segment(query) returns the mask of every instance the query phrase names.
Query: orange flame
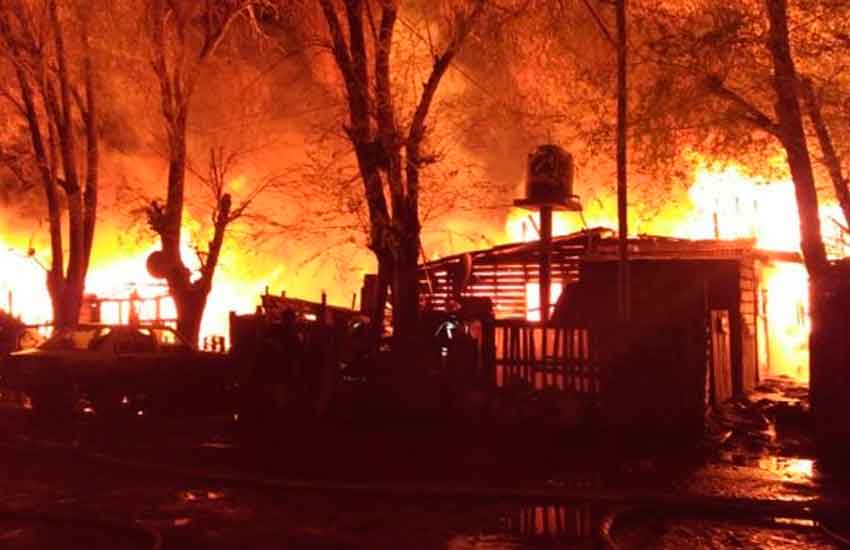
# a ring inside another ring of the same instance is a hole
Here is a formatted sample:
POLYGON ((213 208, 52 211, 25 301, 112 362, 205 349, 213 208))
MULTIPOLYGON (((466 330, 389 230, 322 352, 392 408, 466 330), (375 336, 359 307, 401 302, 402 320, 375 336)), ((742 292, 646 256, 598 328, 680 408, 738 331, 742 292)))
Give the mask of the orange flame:
MULTIPOLYGON (((754 238, 763 249, 799 251, 799 224, 792 182, 761 183, 749 178, 737 167, 717 169, 705 164, 695 171, 686 206, 672 206, 652 220, 631 220, 631 225, 669 235, 687 238, 754 238)), ((258 297, 269 284, 279 286, 284 279, 284 269, 279 259, 267 259, 264 266, 234 242, 226 242, 202 324, 202 336, 227 335, 228 312, 249 313, 256 307, 258 297)), ((801 265, 777 264, 764 272, 763 286, 769 297, 766 315, 771 332, 776 330, 776 346, 762 351, 790 374, 801 375, 807 333, 807 280, 801 265)), ((46 257, 26 254, 30 244, 15 232, 3 231, 0 235, 0 307, 10 311, 29 324, 50 323, 51 309, 45 282, 46 257)), ((148 275, 145 263, 148 255, 159 246, 150 244, 116 246, 104 243, 101 236, 94 251, 86 291, 102 297, 127 298, 134 290, 141 298, 150 298, 167 293, 163 282, 148 275)), ((596 201, 583 214, 555 212, 552 229, 555 235, 567 234, 588 226, 617 227, 614 201, 596 201)), ((539 219, 525 210, 513 209, 508 213, 503 240, 515 241, 536 241, 539 219)), ((837 220, 842 219, 840 210, 833 202, 822 206, 823 233, 833 257, 849 255, 837 220)), ((105 304, 101 314, 104 322, 125 321, 128 315, 115 305, 105 304)), ((527 288, 529 319, 539 316, 537 286, 527 288)), ((190 268, 198 268, 195 254, 187 239, 181 253, 190 268)), ((170 299, 164 299, 159 314, 164 317, 172 317, 175 309, 170 299)), ((311 281, 301 283, 293 293, 316 290, 311 281)), ((140 319, 151 319, 155 313, 148 304, 140 313, 140 319)), ((560 283, 554 282, 552 292, 553 304, 560 291, 560 283)), ((200 224, 187 219, 187 229, 197 228, 200 224)))
MULTIPOLYGON (((685 207, 672 206, 652 220, 639 220, 641 227, 659 230, 656 234, 691 239, 729 239, 752 238, 757 247, 766 250, 800 252, 799 219, 793 184, 790 180, 766 183, 747 177, 740 167, 715 168, 704 162, 694 173, 694 181, 688 192, 689 204, 685 207)), ((787 262, 775 262, 762 268, 758 291, 761 308, 757 321, 760 366, 763 372, 773 375, 784 374, 803 380, 808 380, 808 339, 810 328, 808 316, 808 276, 802 264, 787 262)), ((614 200, 587 215, 587 219, 575 213, 556 212, 553 217, 553 236, 568 234, 586 227, 617 227, 614 200)), ((821 207, 822 234, 830 256, 834 258, 850 256, 850 246, 839 221, 844 217, 836 202, 827 201, 821 207)), ((538 240, 539 214, 516 208, 509 212, 505 227, 506 238, 511 242, 538 240)), ((526 287, 526 307, 528 320, 539 319, 539 285, 531 284, 526 287)), ((553 282, 553 304, 560 291, 553 282)), ((630 228, 639 225, 630 219, 630 228)))

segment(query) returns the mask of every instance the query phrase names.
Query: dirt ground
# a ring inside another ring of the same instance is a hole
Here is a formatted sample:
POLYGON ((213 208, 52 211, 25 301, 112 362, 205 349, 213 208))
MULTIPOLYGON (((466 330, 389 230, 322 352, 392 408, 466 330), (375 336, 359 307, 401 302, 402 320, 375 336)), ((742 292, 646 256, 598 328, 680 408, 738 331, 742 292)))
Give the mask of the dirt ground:
MULTIPOLYGON (((140 423, 92 433, 92 426, 69 436, 33 431, 13 416, 3 415, 0 490, 5 496, 0 512, 0 548, 140 548, 138 535, 90 526, 85 521, 104 518, 161 532, 165 548, 484 548, 597 548, 601 523, 618 508, 592 495, 661 495, 723 497, 811 503, 842 500, 850 494, 840 473, 822 467, 810 442, 805 391, 788 380, 769 381, 747 399, 733 402, 712 418, 706 438, 687 442, 659 440, 636 447, 597 433, 518 431, 385 421, 380 430, 361 424, 314 426, 277 424, 265 427, 262 437, 246 437, 230 419, 167 426, 140 423), (591 497, 585 501, 555 502, 541 498, 449 497, 430 494, 287 489, 238 482, 238 476, 393 486, 499 488, 580 492, 591 497), (228 474, 230 482, 218 482, 210 478, 89 460, 92 452, 133 461, 228 474), (81 522, 58 527, 50 522, 18 521, 8 513, 27 510, 78 517, 81 522)), ((685 515, 653 510, 639 521, 623 520, 614 532, 624 548, 670 549, 761 548, 830 549, 840 547, 815 524, 780 518, 702 517, 698 511, 685 515)))

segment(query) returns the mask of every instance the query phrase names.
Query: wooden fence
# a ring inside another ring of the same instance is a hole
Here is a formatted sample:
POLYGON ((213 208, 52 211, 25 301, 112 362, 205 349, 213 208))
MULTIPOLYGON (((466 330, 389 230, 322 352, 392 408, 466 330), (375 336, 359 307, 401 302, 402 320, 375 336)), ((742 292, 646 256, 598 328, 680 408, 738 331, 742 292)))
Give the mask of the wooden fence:
POLYGON ((553 389, 581 394, 598 395, 602 389, 602 347, 597 333, 585 328, 557 327, 544 327, 540 324, 519 320, 495 320, 493 324, 492 343, 493 347, 492 360, 493 373, 497 387, 523 386, 534 390, 553 389))

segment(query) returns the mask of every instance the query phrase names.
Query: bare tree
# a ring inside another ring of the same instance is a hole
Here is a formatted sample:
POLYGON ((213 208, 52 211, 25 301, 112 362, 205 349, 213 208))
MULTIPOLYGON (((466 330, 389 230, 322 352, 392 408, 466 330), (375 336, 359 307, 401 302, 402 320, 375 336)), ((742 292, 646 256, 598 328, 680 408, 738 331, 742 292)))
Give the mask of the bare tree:
POLYGON ((319 0, 334 61, 345 86, 348 121, 345 131, 354 150, 368 210, 369 246, 378 262, 378 288, 376 303, 372 305, 373 327, 377 330, 383 323, 383 305, 391 288, 394 334, 401 337, 413 336, 417 326, 419 305, 417 267, 420 250, 421 221, 420 217, 421 169, 434 159, 425 151, 427 122, 440 83, 484 10, 485 0, 477 0, 451 8, 446 27, 444 43, 440 46, 428 39, 432 64, 408 119, 399 107, 392 53, 399 21, 399 3, 394 0, 319 0))
POLYGON ((231 196, 224 191, 224 177, 227 171, 227 159, 216 153, 211 154, 209 175, 206 181, 216 200, 213 216, 213 236, 208 249, 200 254, 203 259, 199 278, 194 280, 181 255, 180 249, 185 198, 188 151, 188 126, 193 96, 204 68, 216 53, 232 26, 239 20, 252 20, 259 2, 252 0, 207 0, 200 2, 185 0, 150 0, 146 6, 146 27, 150 40, 150 62, 160 88, 161 114, 165 128, 168 162, 167 194, 164 204, 153 200, 147 210, 149 225, 159 235, 162 247, 163 273, 176 305, 179 330, 193 341, 197 341, 202 318, 227 226, 245 210, 243 206, 233 207, 231 196))
POLYGON ((0 41, 3 59, 11 65, 16 83, 2 90, 4 97, 12 103, 28 127, 32 153, 46 198, 50 232, 51 260, 47 275, 47 284, 53 306, 53 320, 56 327, 77 323, 79 315, 95 230, 98 186, 99 146, 96 74, 90 43, 89 29, 93 6, 85 2, 50 0, 35 2, 9 0, 0 2, 0 41), (67 263, 62 229, 63 206, 67 211, 67 263))

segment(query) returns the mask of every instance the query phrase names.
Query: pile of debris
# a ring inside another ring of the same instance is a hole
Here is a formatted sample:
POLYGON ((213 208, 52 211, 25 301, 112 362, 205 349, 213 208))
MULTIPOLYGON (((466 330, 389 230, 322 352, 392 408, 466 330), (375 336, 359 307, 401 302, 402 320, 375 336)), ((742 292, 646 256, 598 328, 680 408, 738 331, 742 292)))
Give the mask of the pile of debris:
POLYGON ((813 424, 811 417, 808 387, 788 377, 779 377, 766 380, 747 396, 735 398, 714 410, 708 421, 708 432, 712 438, 722 443, 725 448, 753 452, 765 452, 778 453, 785 456, 810 456, 814 455, 813 424))

